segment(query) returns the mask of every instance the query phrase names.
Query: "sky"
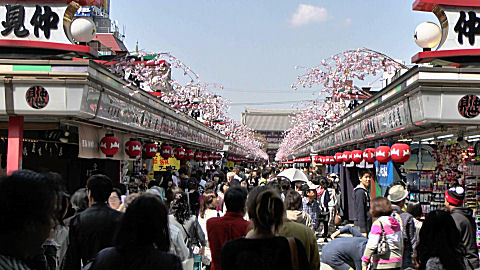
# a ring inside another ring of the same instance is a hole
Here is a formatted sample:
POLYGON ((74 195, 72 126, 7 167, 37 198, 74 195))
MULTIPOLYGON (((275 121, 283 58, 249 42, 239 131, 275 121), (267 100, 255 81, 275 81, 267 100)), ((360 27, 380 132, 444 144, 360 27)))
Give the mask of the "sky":
MULTIPOLYGON (((310 100, 317 97, 320 87, 292 90, 290 86, 302 72, 294 66, 312 67, 320 64, 321 60, 348 49, 367 48, 382 52, 395 59, 404 60, 407 65, 411 65, 411 57, 421 50, 413 40, 413 34, 417 25, 426 21, 439 22, 432 13, 412 11, 413 0, 323 0, 302 1, 286 0, 139 0, 132 1, 116 0, 111 2, 110 19, 117 20, 121 29, 125 27, 125 43, 128 49, 133 51, 138 40, 140 50, 147 52, 168 52, 180 59, 200 76, 201 81, 224 85, 224 89, 210 89, 231 101, 230 115, 237 120, 241 120, 241 114, 246 108, 271 109, 291 109, 297 100, 310 100), (258 105, 258 103, 289 102, 284 104, 258 105)), ((173 76, 179 80, 182 74, 173 72, 173 76)))

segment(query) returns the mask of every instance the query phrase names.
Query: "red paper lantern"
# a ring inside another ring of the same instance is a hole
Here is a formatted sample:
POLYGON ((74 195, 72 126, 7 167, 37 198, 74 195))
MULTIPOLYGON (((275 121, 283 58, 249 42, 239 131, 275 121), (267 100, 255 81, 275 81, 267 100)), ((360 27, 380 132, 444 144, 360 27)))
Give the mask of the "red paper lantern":
POLYGON ((173 152, 176 159, 181 160, 185 158, 186 156, 186 152, 184 148, 180 147, 176 148, 175 148, 173 152))
POLYGON ((352 161, 357 164, 362 162, 363 158, 363 151, 361 150, 356 150, 352 151, 352 161))
POLYGON ((166 145, 162 145, 160 151, 160 155, 165 159, 167 159, 171 157, 173 152, 173 150, 171 146, 166 145))
POLYGON ((345 163, 350 163, 352 160, 352 152, 350 151, 345 151, 344 153, 343 151, 343 155, 342 158, 345 163))
POLYGON ((215 160, 216 153, 212 152, 211 151, 208 155, 208 160, 210 161, 215 160))
POLYGON ((206 153, 203 153, 202 159, 205 163, 206 162, 209 160, 209 153, 205 152, 206 153))
POLYGON ((228 156, 227 159, 227 161, 233 161, 233 157, 232 156, 228 156))
POLYGON ((101 139, 99 146, 100 146, 100 150, 108 157, 112 157, 119 151, 120 147, 120 143, 119 139, 112 134, 107 134, 106 136, 101 139))
POLYGON ((215 160, 221 160, 222 159, 222 155, 218 153, 219 154, 216 154, 215 160))
POLYGON ((195 155, 194 157, 195 161, 202 161, 203 157, 203 153, 199 151, 197 151, 196 153, 195 151, 195 155))
POLYGON ((335 157, 336 156, 330 156, 329 159, 329 164, 332 165, 332 166, 337 164, 335 157))
POLYGON ((336 163, 342 163, 343 161, 343 153, 341 152, 337 152, 334 157, 336 163))
POLYGON ((375 160, 375 155, 376 149, 374 148, 368 148, 363 151, 363 159, 368 163, 374 163, 376 159, 375 160))
POLYGON ((195 155, 195 151, 192 149, 186 149, 186 159, 190 160, 194 159, 195 155))
POLYGON ((158 150, 157 149, 157 145, 153 143, 148 143, 144 145, 144 153, 145 157, 150 158, 156 157, 155 156, 158 150))
POLYGON ((394 162, 400 163, 404 163, 408 161, 410 157, 411 152, 410 150, 410 146, 406 144, 402 143, 395 143, 397 144, 393 144, 391 148, 391 157, 394 162))
POLYGON ((379 146, 376 150, 375 155, 377 160, 381 163, 388 163, 391 159, 391 151, 390 147, 386 146, 379 146))
POLYGON ((126 142, 125 147, 125 151, 127 155, 131 158, 134 158, 140 155, 142 150, 142 147, 141 142, 134 139, 130 139, 130 140, 126 142))

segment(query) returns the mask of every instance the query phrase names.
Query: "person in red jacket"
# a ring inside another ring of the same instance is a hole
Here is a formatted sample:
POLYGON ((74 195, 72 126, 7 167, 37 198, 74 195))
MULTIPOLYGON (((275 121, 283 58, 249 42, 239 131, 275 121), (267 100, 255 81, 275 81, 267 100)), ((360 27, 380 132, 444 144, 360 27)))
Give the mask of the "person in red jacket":
POLYGON ((245 207, 247 196, 247 190, 239 185, 228 189, 225 194, 224 200, 227 211, 223 217, 209 218, 206 223, 209 246, 211 251, 212 261, 211 270, 221 270, 221 252, 222 248, 226 242, 239 238, 244 237, 251 228, 251 224, 243 218, 246 212, 245 207))

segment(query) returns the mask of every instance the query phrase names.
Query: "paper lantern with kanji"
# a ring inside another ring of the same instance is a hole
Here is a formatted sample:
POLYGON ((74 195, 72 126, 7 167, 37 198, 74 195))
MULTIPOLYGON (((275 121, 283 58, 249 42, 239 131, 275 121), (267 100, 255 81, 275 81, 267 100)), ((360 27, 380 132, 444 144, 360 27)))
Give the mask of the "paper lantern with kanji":
POLYGON ((173 152, 173 148, 170 146, 166 145, 162 145, 160 149, 160 154, 164 159, 168 159, 168 158, 172 157, 173 152))
POLYGON ((196 153, 195 151, 195 155, 194 157, 195 161, 202 161, 203 157, 203 153, 199 151, 197 151, 196 153))
POLYGON ((342 163, 343 161, 343 153, 341 152, 337 152, 334 156, 335 162, 338 163, 342 163))
POLYGON ((363 159, 368 163, 374 163, 376 160, 375 155, 376 149, 374 148, 368 148, 363 151, 363 159))
POLYGON ((406 144, 402 143, 395 143, 397 144, 393 144, 391 148, 391 157, 394 162, 400 163, 404 163, 408 161, 410 157, 411 152, 410 150, 410 146, 406 144))
POLYGON ((209 160, 209 154, 210 153, 207 152, 203 153, 202 159, 205 163, 206 162, 209 160))
POLYGON ((361 163, 363 159, 363 151, 361 150, 356 150, 352 151, 352 161, 357 164, 361 163))
POLYGON ((100 146, 100 150, 108 157, 112 157, 119 151, 120 147, 120 143, 119 139, 112 134, 107 134, 106 136, 101 139, 99 146, 100 146))
POLYGON ((377 160, 381 163, 388 163, 391 159, 391 151, 390 147, 386 146, 379 146, 376 150, 375 155, 377 160))
POLYGON ((186 153, 184 148, 180 147, 176 148, 175 148, 173 152, 174 153, 174 157, 179 160, 181 160, 185 158, 186 157, 186 153))
POLYGON ((144 156, 147 158, 151 158, 155 157, 156 154, 158 150, 157 149, 157 145, 153 143, 146 143, 144 146, 144 156))
POLYGON ((345 163, 350 163, 352 160, 352 152, 350 151, 347 151, 343 152, 342 158, 345 163))
POLYGON ((326 164, 330 165, 334 165, 336 164, 335 157, 333 156, 327 156, 326 159, 326 164))
POLYGON ((195 158, 195 151, 192 149, 187 149, 186 152, 186 159, 191 160, 195 158))
POLYGON ((208 153, 208 160, 210 161, 215 160, 216 153, 212 152, 209 152, 211 153, 208 153))
POLYGON ((130 140, 126 142, 125 147, 125 151, 127 155, 131 158, 134 158, 140 155, 142 150, 142 147, 141 142, 134 139, 130 139, 130 140))

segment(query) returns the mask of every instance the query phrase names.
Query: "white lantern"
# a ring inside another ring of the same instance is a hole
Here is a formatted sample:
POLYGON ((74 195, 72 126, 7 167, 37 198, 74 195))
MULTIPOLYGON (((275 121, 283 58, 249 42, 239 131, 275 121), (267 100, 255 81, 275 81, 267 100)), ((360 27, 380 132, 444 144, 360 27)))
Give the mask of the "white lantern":
POLYGON ((438 45, 441 41, 442 37, 442 33, 440 28, 435 23, 431 22, 424 22, 422 23, 416 27, 414 37, 416 44, 420 47, 424 49, 429 49, 433 48, 438 45))
POLYGON ((77 42, 88 42, 92 40, 95 36, 96 32, 96 28, 94 22, 91 20, 87 18, 76 18, 71 24, 70 28, 72 36, 77 42))

